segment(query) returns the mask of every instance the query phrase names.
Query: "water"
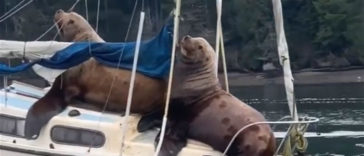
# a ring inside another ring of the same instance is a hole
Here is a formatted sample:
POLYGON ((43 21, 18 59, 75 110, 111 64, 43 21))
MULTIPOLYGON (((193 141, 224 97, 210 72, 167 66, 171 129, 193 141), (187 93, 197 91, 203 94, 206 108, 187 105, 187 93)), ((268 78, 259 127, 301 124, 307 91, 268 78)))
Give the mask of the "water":
MULTIPOLYGON (((308 131, 329 134, 334 134, 340 136, 326 137, 322 137, 308 138, 309 144, 307 151, 307 155, 364 155, 364 136, 351 136, 350 133, 364 133, 364 83, 351 83, 347 84, 331 84, 295 86, 298 109, 299 114, 308 116, 317 117, 321 120, 319 123, 310 125, 308 131)), ((238 97, 263 113, 268 120, 278 120, 284 116, 289 115, 288 105, 285 101, 284 87, 280 85, 264 85, 266 86, 232 87, 231 92, 238 97)), ((288 126, 277 126, 274 131, 284 131, 288 126)))

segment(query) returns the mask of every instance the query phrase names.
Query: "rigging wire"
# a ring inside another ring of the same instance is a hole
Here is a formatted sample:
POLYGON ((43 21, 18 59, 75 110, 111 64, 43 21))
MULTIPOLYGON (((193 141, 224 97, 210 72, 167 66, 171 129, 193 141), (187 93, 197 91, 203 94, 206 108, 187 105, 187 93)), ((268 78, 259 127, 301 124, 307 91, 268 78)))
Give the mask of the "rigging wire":
POLYGON ((81 0, 76 0, 76 1, 71 7, 68 11, 73 11, 75 7, 80 1, 81 0))
MULTIPOLYGON (((111 94, 116 80, 116 75, 114 75, 112 79, 111 84, 109 89, 108 94, 101 112, 99 117, 98 119, 98 123, 97 127, 99 128, 100 127, 101 117, 105 112, 108 105, 111 94)), ((130 31, 132 25, 136 10, 138 4, 138 0, 136 0, 134 4, 134 5, 132 13, 128 26, 126 34, 124 40, 125 43, 129 37, 130 31)), ((118 60, 117 69, 120 68, 122 58, 125 47, 124 45, 121 50, 121 52, 118 60)), ((92 141, 90 145, 88 150, 89 152, 93 143, 92 141)))
POLYGON ((218 77, 218 66, 219 58, 220 42, 220 37, 221 33, 220 35, 221 23, 221 12, 222 4, 222 0, 216 0, 217 14, 217 20, 216 39, 215 44, 216 60, 216 77, 218 77))
POLYGON ((100 5, 100 0, 98 0, 97 5, 97 12, 96 21, 96 25, 95 30, 97 34, 98 31, 99 19, 100 5))
POLYGON ((173 40, 172 47, 171 62, 169 76, 167 90, 165 106, 164 115, 163 114, 162 124, 160 132, 160 136, 159 141, 157 145, 156 150, 154 154, 154 156, 158 156, 162 146, 166 128, 168 114, 169 108, 169 104, 170 100, 172 83, 174 70, 175 57, 175 53, 176 49, 175 47, 177 43, 179 26, 180 12, 181 4, 181 0, 177 0, 175 1, 176 5, 174 17, 174 21, 173 40))
MULTIPOLYGON (((132 23, 132 22, 134 18, 135 13, 138 2, 139 1, 135 1, 135 2, 132 14, 130 20, 127 31, 126 35, 124 39, 124 42, 126 42, 129 36, 130 31, 132 23)), ((103 113, 104 113, 108 104, 110 98, 111 92, 112 94, 112 89, 114 85, 116 78, 116 76, 114 75, 110 86, 111 86, 109 90, 108 95, 105 102, 102 112, 103 113)), ((125 45, 121 50, 121 51, 118 62, 117 67, 118 68, 120 68, 121 61, 125 47, 125 45)))
MULTIPOLYGON (((134 18, 135 13, 138 2, 138 0, 136 0, 134 6, 132 14, 130 20, 127 31, 126 35, 124 39, 124 42, 126 42, 129 36, 130 31, 132 23, 132 22, 134 18)), ((111 92, 112 94, 112 89, 114 85, 116 79, 116 75, 115 77, 114 75, 111 83, 111 86, 109 90, 108 95, 105 102, 102 112, 103 113, 104 113, 108 104, 110 98, 111 92)), ((118 68, 120 68, 121 61, 125 47, 124 45, 121 50, 121 51, 118 62, 117 67, 118 68)))
POLYGON ((88 8, 88 0, 85 0, 85 4, 86 16, 86 20, 89 21, 88 8))
POLYGON ((129 85, 128 95, 126 108, 125 113, 123 120, 122 127, 122 142, 120 154, 121 156, 124 147, 125 137, 126 132, 128 123, 127 123, 130 112, 132 102, 133 92, 134 88, 136 71, 139 54, 140 45, 143 29, 144 23, 145 13, 142 11, 140 15, 140 18, 138 31, 136 45, 134 56, 133 64, 132 68, 131 79, 129 85))
POLYGON ((2 19, 14 10, 24 2, 27 0, 23 0, 20 2, 12 8, 5 13, 1 16, 0 17, 0 21, 2 19))
MULTIPOLYGON (((88 152, 90 152, 93 144, 94 144, 95 139, 97 132, 95 131, 92 136, 92 140, 89 145, 88 150, 88 152)), ((92 58, 93 55, 92 54, 91 46, 91 42, 90 38, 87 38, 88 46, 88 50, 89 54, 92 58)), ((85 0, 85 4, 86 12, 87 21, 89 20, 88 17, 88 13, 89 13, 87 4, 87 0, 85 0)), ((100 122, 102 114, 101 112, 100 115, 98 119, 97 126, 97 130, 100 126, 100 122)), ((94 74, 95 66, 92 66, 91 70, 90 70, 91 72, 91 76, 90 76, 91 78, 92 74, 94 74)), ((98 17, 98 14, 97 15, 98 17)))
POLYGON ((17 9, 11 13, 7 15, 1 19, 0 18, 0 23, 4 21, 9 18, 22 9, 34 1, 32 0, 30 0, 22 6, 17 9))
POLYGON ((224 73, 223 74, 224 76, 225 88, 228 93, 230 92, 229 85, 227 70, 227 67, 225 53, 224 41, 223 37, 222 28, 221 25, 219 31, 220 35, 220 39, 221 49, 223 70, 224 73))

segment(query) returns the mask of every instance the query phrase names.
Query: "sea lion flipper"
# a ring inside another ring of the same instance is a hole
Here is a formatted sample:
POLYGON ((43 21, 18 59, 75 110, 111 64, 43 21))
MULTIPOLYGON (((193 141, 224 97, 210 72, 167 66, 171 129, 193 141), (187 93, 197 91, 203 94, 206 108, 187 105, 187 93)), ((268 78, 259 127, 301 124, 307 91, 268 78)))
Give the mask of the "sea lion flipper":
POLYGON ((32 139, 36 138, 39 134, 42 127, 54 116, 58 114, 64 110, 65 109, 55 104, 44 103, 40 100, 31 107, 28 112, 25 121, 25 127, 24 132, 25 138, 30 139, 32 139))
MULTIPOLYGON (((186 122, 176 122, 171 122, 173 123, 167 125, 166 133, 165 134, 159 156, 177 156, 178 154, 182 149, 182 148, 186 146, 187 142, 187 137, 188 127, 186 122)), ((155 139, 155 145, 157 145, 160 140, 160 132, 159 132, 155 139)))
POLYGON ((63 93, 64 95, 61 85, 61 81, 60 77, 57 77, 51 89, 48 93, 32 105, 30 109, 28 110, 25 121, 25 127, 24 132, 25 138, 30 139, 34 139, 36 135, 37 136, 38 136, 42 127, 54 116, 58 114, 64 110, 66 108, 67 104, 64 98, 63 97, 63 93))
POLYGON ((158 126, 160 127, 162 123, 162 120, 163 112, 161 108, 150 113, 143 115, 138 123, 137 128, 138 132, 143 132, 151 129, 158 126))

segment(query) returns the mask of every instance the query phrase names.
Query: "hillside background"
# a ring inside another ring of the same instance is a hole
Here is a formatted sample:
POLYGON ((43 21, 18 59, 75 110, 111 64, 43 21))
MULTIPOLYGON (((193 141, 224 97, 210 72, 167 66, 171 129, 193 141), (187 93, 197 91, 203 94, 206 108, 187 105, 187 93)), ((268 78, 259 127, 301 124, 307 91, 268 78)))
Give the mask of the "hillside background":
MULTIPOLYGON (((364 67, 364 0, 282 0, 285 26, 293 71, 312 69, 331 69, 329 70, 360 68, 364 67)), ((229 72, 262 72, 264 65, 280 69, 277 56, 276 40, 271 0, 225 0, 223 4, 223 27, 228 67, 229 72)), ((57 9, 68 10, 75 0, 35 0, 32 3, 10 18, 0 24, 0 39, 13 40, 23 40, 30 41, 34 40, 48 29, 53 23, 53 15, 57 9)), ((201 36, 207 38, 212 45, 215 41, 216 21, 216 6, 214 0, 182 0, 182 20, 180 28, 181 35, 201 36)), ((135 0, 101 0, 98 32, 102 38, 110 42, 119 42, 124 40, 135 0)), ((147 39, 156 34, 165 21, 174 6, 173 0, 144 0, 144 6, 140 0, 137 11, 144 9, 147 13, 143 38, 147 39)), ((88 14, 88 19, 92 26, 96 28, 96 20, 97 0, 87 0, 88 14)), ((22 0, 0 0, 0 15, 2 15, 22 0)), ((81 0, 73 10, 86 17, 86 9, 85 0, 81 0)), ((133 21, 134 25, 131 30, 129 41, 133 41, 136 35, 138 18, 138 13, 133 21)), ((57 30, 53 30, 40 40, 52 40, 57 30)))

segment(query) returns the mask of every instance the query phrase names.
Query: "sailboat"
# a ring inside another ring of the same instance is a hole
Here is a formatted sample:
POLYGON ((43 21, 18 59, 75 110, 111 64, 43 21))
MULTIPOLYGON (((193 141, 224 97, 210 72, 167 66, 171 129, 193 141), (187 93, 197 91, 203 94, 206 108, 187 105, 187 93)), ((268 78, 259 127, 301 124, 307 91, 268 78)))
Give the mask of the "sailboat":
MULTIPOLYGON (((0 92, 0 153, 7 155, 20 155, 25 153, 25 155, 86 155, 95 156, 104 155, 117 156, 121 155, 128 156, 149 156, 156 152, 154 141, 160 129, 155 129, 140 133, 136 129, 140 116, 136 114, 131 114, 127 116, 122 116, 115 113, 95 111, 88 109, 69 106, 61 113, 52 118, 41 130, 39 136, 35 139, 28 140, 24 136, 25 118, 28 111, 32 104, 40 98, 45 95, 49 88, 41 88, 15 81, 10 85, 4 87, 0 92), (128 126, 125 132, 125 139, 122 131, 124 126, 128 126)), ((71 56, 84 53, 83 49, 88 49, 95 46, 109 46, 114 47, 106 49, 120 48, 118 44, 108 43, 77 43, 76 46, 82 46, 81 51, 78 51, 71 47, 76 43, 49 41, 39 41, 29 42, 0 40, 0 57, 13 57, 26 58, 31 61, 16 67, 11 67, 1 66, 0 74, 20 72, 30 68, 50 82, 67 68, 80 62, 68 63, 74 61, 71 56), (48 69, 57 66, 58 70, 46 70, 48 69), (63 57, 62 53, 67 53, 66 57, 63 57)), ((203 155, 216 156, 220 156, 224 154, 199 141, 189 139, 186 145, 178 155, 183 156, 203 155)), ((291 104, 290 108, 295 121, 280 123, 293 124, 301 123, 306 124, 319 121, 314 118, 298 121, 297 111, 295 105, 291 104)), ((217 0, 219 17, 218 22, 217 41, 222 41, 221 16, 221 0, 217 0)), ((174 33, 178 28, 180 0, 177 0, 174 24, 174 33)), ((291 131, 280 133, 275 133, 277 138, 286 138, 291 131)), ((139 49, 143 44, 139 39, 135 44, 135 49, 139 49)), ((78 61, 86 60, 91 56, 83 55, 84 59, 79 59, 78 61)), ((177 32, 173 37, 173 46, 175 45, 177 32)), ((280 0, 273 0, 275 3, 280 5, 280 0)), ((129 65, 129 69, 133 70, 136 68, 129 65)), ((165 130, 165 125, 161 127, 161 131, 165 130)), ((217 42, 217 49, 220 49, 218 45, 222 42, 217 42)), ((290 67, 284 66, 284 69, 288 68, 290 73, 290 67)), ((145 47, 150 42, 144 42, 145 47)), ((101 60, 107 63, 108 60, 101 60)), ((173 50, 171 59, 173 60, 173 50)), ((174 61, 170 61, 172 65, 174 61)))

